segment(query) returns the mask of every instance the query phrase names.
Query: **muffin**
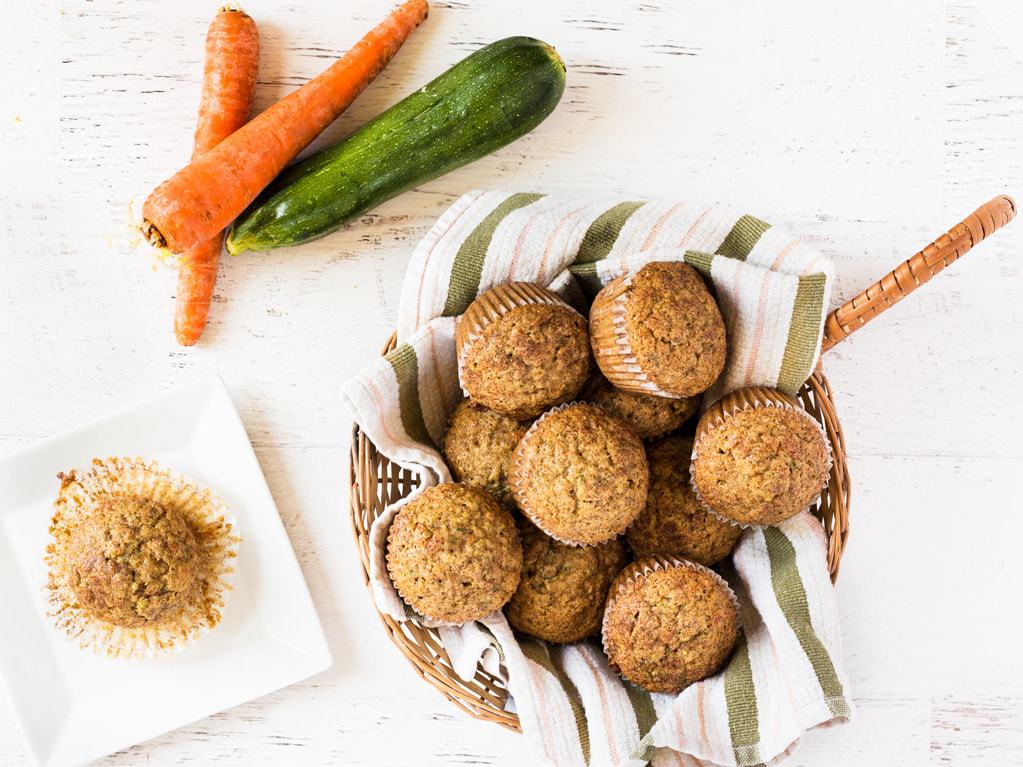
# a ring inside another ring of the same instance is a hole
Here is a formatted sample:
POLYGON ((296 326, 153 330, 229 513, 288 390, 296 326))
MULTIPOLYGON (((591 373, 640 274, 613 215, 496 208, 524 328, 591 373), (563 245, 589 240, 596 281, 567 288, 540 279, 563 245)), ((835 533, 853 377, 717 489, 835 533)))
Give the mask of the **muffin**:
POLYGON ((460 381, 465 394, 476 403, 516 420, 534 418, 549 407, 571 400, 586 381, 590 370, 590 355, 586 320, 551 291, 528 283, 512 283, 491 288, 473 301, 459 320, 456 329, 456 344, 460 381))
POLYGON ((73 471, 58 475, 61 483, 50 532, 52 538, 46 553, 50 614, 59 628, 87 648, 110 657, 152 657, 180 647, 217 625, 228 592, 239 542, 222 502, 208 490, 200 489, 183 478, 138 459, 96 459, 88 472, 73 471))
POLYGON ((199 543, 180 510, 163 506, 149 499, 127 496, 111 496, 101 500, 93 513, 71 531, 67 551, 67 564, 70 588, 83 608, 99 618, 115 625, 132 628, 151 624, 165 616, 179 611, 196 598, 201 579, 199 564, 199 543))
POLYGON ((442 623, 461 624, 482 618, 505 605, 516 590, 522 566, 522 548, 512 515, 485 491, 463 484, 447 483, 428 489, 400 509, 392 523, 387 537, 386 566, 395 588, 409 606, 425 617, 442 623))
POLYGON ((525 520, 521 526, 524 557, 522 574, 517 590, 504 610, 510 623, 518 631, 547 641, 559 643, 573 642, 597 633, 600 629, 605 602, 611 582, 626 563, 624 548, 618 539, 589 547, 578 547, 562 543, 548 536, 525 520))
POLYGON ((699 397, 671 398, 614 388, 602 375, 593 378, 585 390, 582 399, 599 405, 609 412, 625 421, 640 438, 647 439, 659 437, 678 428, 695 413, 699 405, 699 397))
POLYGON ((691 684, 714 674, 723 667, 734 647, 738 632, 738 604, 732 591, 720 576, 708 569, 680 559, 649 557, 630 564, 617 577, 611 587, 603 620, 603 645, 611 667, 628 680, 652 692, 675 694, 691 684))
POLYGON ((449 428, 445 436, 443 450, 449 468, 456 481, 484 489, 505 505, 513 502, 507 484, 508 469, 513 451, 531 423, 513 419, 464 400, 456 408, 451 417, 449 428))
POLYGON ((650 472, 650 484, 645 508, 627 530, 626 537, 630 547, 637 557, 653 555, 678 556, 706 566, 713 565, 725 558, 731 552, 742 532, 741 528, 709 512, 700 504, 690 483, 689 470, 692 440, 681 436, 670 436, 647 446, 647 455, 650 472))
POLYGON ((693 455, 692 480, 700 500, 714 512, 743 525, 775 525, 808 508, 820 495, 828 479, 831 463, 830 447, 821 426, 794 399, 774 390, 752 387, 729 394, 709 409, 699 420, 693 455))
POLYGON ((642 442, 622 420, 591 404, 574 403, 550 410, 533 425, 516 448, 512 461, 510 484, 516 504, 543 531, 562 542, 580 545, 591 545, 607 541, 624 532, 644 507, 648 484, 648 470, 642 442))
POLYGON ((670 397, 693 397, 707 390, 719 377, 725 365, 727 347, 725 325, 719 309, 698 272, 684 262, 650 262, 634 274, 617 278, 604 287, 595 299, 590 312, 591 343, 597 364, 612 386, 630 391, 670 397))

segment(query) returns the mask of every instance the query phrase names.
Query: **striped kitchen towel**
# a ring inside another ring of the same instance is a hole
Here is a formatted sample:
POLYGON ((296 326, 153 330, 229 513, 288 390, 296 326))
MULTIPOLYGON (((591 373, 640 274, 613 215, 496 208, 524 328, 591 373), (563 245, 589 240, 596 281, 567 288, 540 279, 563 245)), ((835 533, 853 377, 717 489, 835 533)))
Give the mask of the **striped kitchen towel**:
MULTIPOLYGON (((399 310, 397 347, 343 386, 341 395, 361 428, 383 454, 418 475, 421 488, 452 480, 439 450, 449 414, 462 396, 457 379, 454 337, 455 319, 482 290, 507 281, 520 280, 545 284, 582 309, 603 284, 652 260, 686 260, 712 283, 728 329, 729 355, 725 373, 710 397, 746 385, 768 385, 794 394, 816 364, 833 273, 831 263, 813 249, 759 219, 724 209, 674 201, 632 202, 606 198, 473 191, 456 201, 418 245, 407 273, 399 310)), ((725 573, 742 603, 743 635, 725 670, 675 696, 649 694, 612 674, 596 641, 560 647, 514 636, 501 612, 464 627, 438 629, 457 672, 469 680, 479 664, 504 676, 525 735, 539 763, 553 765, 755 765, 772 763, 790 753, 807 729, 849 718, 851 705, 840 661, 838 614, 825 562, 826 543, 820 524, 806 512, 776 528, 745 532, 725 573)), ((370 580, 378 609, 399 621, 410 616, 385 573, 384 550, 388 525, 407 498, 386 509, 371 527, 370 580)))

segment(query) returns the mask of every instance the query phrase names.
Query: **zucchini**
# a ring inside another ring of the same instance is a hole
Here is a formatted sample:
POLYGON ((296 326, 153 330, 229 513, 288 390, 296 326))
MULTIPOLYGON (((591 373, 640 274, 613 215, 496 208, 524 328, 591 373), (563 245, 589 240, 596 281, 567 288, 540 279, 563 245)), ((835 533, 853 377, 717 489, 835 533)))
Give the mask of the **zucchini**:
POLYGON ((488 154, 530 131, 551 113, 559 101, 565 86, 565 65, 553 48, 541 41, 526 37, 508 37, 478 50, 341 141, 286 170, 236 221, 227 239, 227 249, 233 256, 249 250, 261 251, 302 243, 331 233, 358 216, 398 194, 488 154))

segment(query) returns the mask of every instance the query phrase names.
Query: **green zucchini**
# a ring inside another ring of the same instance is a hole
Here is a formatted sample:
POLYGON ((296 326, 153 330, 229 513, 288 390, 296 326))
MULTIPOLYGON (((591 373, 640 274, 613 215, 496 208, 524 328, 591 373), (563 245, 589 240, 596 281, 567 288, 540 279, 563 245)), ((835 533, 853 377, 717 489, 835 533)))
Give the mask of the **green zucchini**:
POLYGON ((301 243, 326 235, 365 212, 400 193, 486 155, 530 131, 552 112, 564 91, 566 66, 551 46, 530 37, 511 37, 492 43, 465 58, 443 74, 334 145, 285 171, 236 221, 227 239, 227 250, 234 255, 251 250, 262 251, 301 243))

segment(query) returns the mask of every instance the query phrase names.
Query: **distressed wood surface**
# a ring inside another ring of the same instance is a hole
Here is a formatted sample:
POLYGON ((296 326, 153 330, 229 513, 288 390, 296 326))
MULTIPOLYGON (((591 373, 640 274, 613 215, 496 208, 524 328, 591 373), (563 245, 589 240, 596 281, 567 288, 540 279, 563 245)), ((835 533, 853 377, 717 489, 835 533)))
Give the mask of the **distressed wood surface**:
MULTIPOLYGON (((173 273, 133 243, 128 224, 150 188, 188 158, 200 85, 203 33, 216 3, 67 0, 61 3, 12 0, 0 28, 0 156, 4 179, 0 220, 0 450, 9 451, 208 369, 223 375, 243 416, 328 633, 337 664, 312 680, 204 720, 108 759, 106 764, 422 764, 530 764, 521 737, 462 716, 416 676, 381 632, 361 583, 345 514, 349 419, 336 397, 337 385, 378 352, 394 321, 401 280, 413 245, 454 196, 475 187, 584 192, 595 187, 635 196, 670 195, 731 202, 787 226, 837 260, 839 299, 850 296, 997 192, 1023 197, 1023 68, 968 1, 685 3, 670 0, 436 1, 430 18, 368 92, 316 144, 332 142, 482 44, 509 34, 530 34, 554 43, 569 64, 568 87, 560 108, 536 132, 488 158, 389 202, 344 231, 303 247, 231 259, 222 266, 210 327, 200 347, 180 350, 171 337, 173 273)), ((1023 453, 1021 264, 1023 223, 1018 222, 826 358, 848 440, 854 484, 852 536, 838 589, 844 625, 846 665, 860 712, 854 725, 810 733, 791 765, 1023 765, 1023 690, 1018 529, 1023 453)), ((387 11, 391 1, 250 0, 244 6, 258 20, 264 46, 256 107, 263 108, 320 70, 387 11)), ((27 759, 9 706, 0 701, 0 765, 22 765, 27 759)))

